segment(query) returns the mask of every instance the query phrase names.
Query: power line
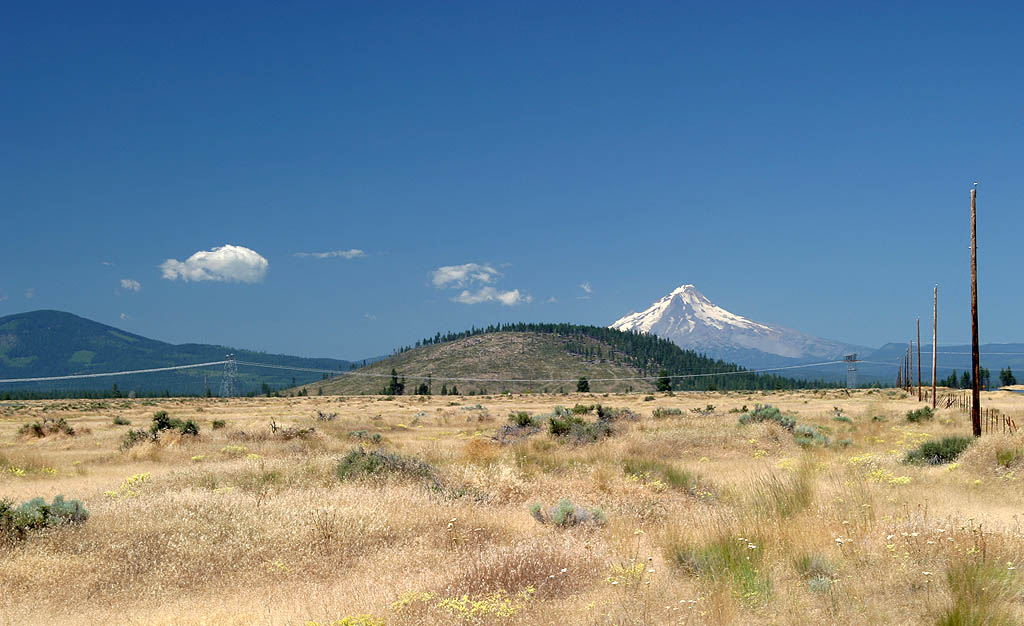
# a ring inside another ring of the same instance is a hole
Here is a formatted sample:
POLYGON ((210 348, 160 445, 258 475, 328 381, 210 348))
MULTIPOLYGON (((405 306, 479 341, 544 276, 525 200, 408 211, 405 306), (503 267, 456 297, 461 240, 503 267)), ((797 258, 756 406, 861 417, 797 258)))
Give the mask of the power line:
POLYGON ((31 382, 64 380, 81 379, 128 375, 197 368, 223 365, 228 361, 216 361, 196 364, 166 367, 114 372, 43 377, 6 379, 0 379, 0 383, 10 383, 31 382))
MULTIPOLYGON (((456 377, 440 377, 429 374, 403 374, 402 378, 417 380, 425 380, 429 378, 436 381, 471 382, 507 382, 528 383, 577 382, 579 377, 571 378, 554 378, 532 379, 456 377)), ((707 373, 683 374, 669 375, 668 378, 678 379, 730 375, 753 374, 838 364, 845 361, 830 361, 824 362, 748 370, 735 370, 707 373)), ((391 374, 377 374, 354 371, 341 372, 311 368, 301 368, 250 362, 236 361, 238 365, 243 365, 300 371, 327 373, 335 373, 346 376, 377 378, 391 378, 391 374)), ((644 376, 608 378, 587 378, 592 382, 603 382, 641 380, 655 380, 666 376, 644 376)))

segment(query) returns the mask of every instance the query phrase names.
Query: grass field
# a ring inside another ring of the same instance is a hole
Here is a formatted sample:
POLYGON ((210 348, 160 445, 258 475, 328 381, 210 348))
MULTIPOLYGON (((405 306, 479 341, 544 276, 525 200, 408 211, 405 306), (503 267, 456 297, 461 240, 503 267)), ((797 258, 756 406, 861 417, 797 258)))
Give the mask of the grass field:
MULTIPOLYGON (((945 408, 929 420, 909 422, 905 415, 922 404, 897 390, 656 395, 592 394, 465 397, 337 397, 0 402, 0 497, 19 503, 35 497, 79 499, 91 514, 84 523, 59 526, 0 541, 0 624, 416 624, 1024 624, 1020 514, 1024 500, 1017 473, 1024 467, 1024 436, 985 435, 951 464, 913 465, 901 462, 911 447, 970 431, 968 416, 945 408), (157 410, 199 425, 198 437, 163 430, 158 439, 119 449, 129 429, 148 429, 157 410), (566 436, 548 432, 554 407, 598 404, 631 412, 588 411, 566 436), (792 430, 772 420, 741 425, 739 417, 759 404, 770 404, 795 421, 792 430), (76 434, 18 434, 23 424, 64 417, 76 434), (500 445, 494 436, 518 412, 524 425, 535 415, 539 428, 506 429, 500 445)), ((982 402, 1012 416, 1024 416, 1024 395, 991 391, 982 402)))

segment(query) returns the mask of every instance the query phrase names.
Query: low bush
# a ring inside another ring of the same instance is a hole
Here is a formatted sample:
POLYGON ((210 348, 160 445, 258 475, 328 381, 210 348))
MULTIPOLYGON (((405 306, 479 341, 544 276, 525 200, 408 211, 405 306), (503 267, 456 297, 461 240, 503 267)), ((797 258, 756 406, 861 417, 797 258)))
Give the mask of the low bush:
POLYGON ((644 402, 653 401, 655 400, 655 397, 651 395, 648 395, 643 398, 643 400, 644 402))
POLYGON ((669 417, 683 416, 683 411, 678 408, 666 408, 658 407, 652 413, 652 417, 655 419, 661 419, 669 417))
POLYGON ((373 477, 384 477, 391 476, 408 479, 427 479, 434 480, 436 476, 436 471, 430 464, 415 458, 402 456, 395 453, 384 451, 366 451, 361 446, 351 450, 337 462, 335 473, 339 479, 344 480, 368 476, 373 477))
POLYGON ((15 508, 12 501, 0 499, 0 538, 11 539, 24 539, 28 532, 33 530, 56 527, 61 525, 82 523, 88 519, 89 513, 79 500, 66 501, 62 495, 57 495, 49 505, 43 498, 34 498, 15 508))
POLYGON ((510 413, 509 420, 512 424, 520 428, 535 426, 539 425, 539 420, 528 413, 528 412, 522 411, 510 413))
POLYGON ((568 498, 559 499, 557 504, 551 507, 545 507, 539 502, 532 505, 529 510, 531 515, 539 522, 543 524, 550 524, 561 527, 566 527, 584 524, 590 524, 603 525, 608 521, 601 508, 595 507, 588 509, 575 504, 568 498))
POLYGON ((224 420, 214 419, 211 424, 211 428, 214 430, 218 430, 226 427, 226 421, 224 420))
POLYGON ((18 435, 37 437, 41 438, 49 435, 58 434, 64 434, 70 436, 76 435, 74 429, 67 423, 66 419, 62 417, 58 418, 45 417, 40 421, 22 425, 18 431, 18 435))
POLYGON ((356 431, 352 431, 348 433, 348 438, 359 441, 367 441, 374 444, 379 444, 383 442, 383 437, 381 433, 370 433, 366 430, 358 430, 356 431))
POLYGON ((588 413, 596 409, 598 405, 588 405, 576 404, 571 410, 572 414, 576 415, 580 415, 588 413))
POLYGON ((124 426, 131 425, 131 422, 125 418, 121 416, 117 416, 113 418, 112 424, 116 425, 120 425, 124 426))
POLYGON ((931 407, 925 406, 921 408, 909 411, 906 414, 907 421, 916 423, 924 421, 929 421, 933 419, 935 414, 931 407))
POLYGON ((778 424, 789 431, 793 431, 796 425, 795 418, 783 415, 779 409, 770 405, 762 405, 758 404, 753 411, 742 414, 738 419, 739 424, 745 425, 758 422, 770 421, 778 424))
POLYGON ((175 418, 171 418, 166 411, 158 411, 153 415, 150 431, 155 440, 161 431, 168 430, 176 430, 183 435, 189 435, 194 436, 199 434, 199 429, 197 424, 192 420, 183 421, 175 418))
POLYGON ((154 436, 141 429, 133 429, 124 434, 120 447, 121 451, 124 451, 136 445, 146 441, 155 440, 154 436))
POLYGON ((904 462, 919 465, 927 464, 934 465, 940 465, 952 462, 973 443, 969 438, 955 436, 944 438, 940 441, 930 441, 922 443, 918 448, 910 451, 906 454, 904 462))
POLYGON ((600 418, 593 422, 589 422, 579 417, 571 416, 562 418, 554 417, 549 417, 549 431, 553 436, 565 439, 572 443, 577 444, 591 443, 613 435, 610 420, 600 418))
POLYGON ((806 448, 815 445, 819 445, 823 447, 829 446, 831 442, 830 438, 823 433, 818 428, 808 425, 797 425, 793 431, 794 439, 798 445, 806 448))

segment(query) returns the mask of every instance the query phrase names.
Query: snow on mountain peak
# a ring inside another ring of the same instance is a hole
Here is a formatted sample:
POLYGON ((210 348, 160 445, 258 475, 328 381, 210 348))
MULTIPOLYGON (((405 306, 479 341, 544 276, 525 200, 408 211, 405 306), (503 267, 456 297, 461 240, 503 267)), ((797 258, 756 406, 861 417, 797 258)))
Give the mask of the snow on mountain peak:
POLYGON ((684 284, 653 303, 646 310, 624 316, 610 326, 614 329, 652 334, 669 339, 684 348, 702 351, 715 357, 737 351, 756 351, 791 358, 807 358, 831 357, 843 353, 847 346, 840 343, 814 337, 785 328, 763 324, 732 313, 714 304, 692 284, 684 284))

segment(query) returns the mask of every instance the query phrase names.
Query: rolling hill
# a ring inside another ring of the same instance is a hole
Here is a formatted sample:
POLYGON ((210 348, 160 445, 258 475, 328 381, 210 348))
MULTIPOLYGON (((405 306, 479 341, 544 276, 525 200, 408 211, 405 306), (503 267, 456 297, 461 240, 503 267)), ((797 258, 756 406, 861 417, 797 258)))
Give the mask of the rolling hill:
POLYGON ((449 388, 454 384, 460 393, 543 392, 575 391, 577 379, 587 377, 594 392, 643 391, 655 389, 653 378, 663 368, 671 375, 702 374, 697 378, 680 378, 673 381, 675 389, 740 388, 760 389, 791 388, 818 385, 781 377, 750 374, 734 364, 714 360, 680 348, 670 341, 646 334, 624 332, 602 327, 565 324, 506 324, 425 339, 417 347, 404 349, 396 355, 334 378, 305 385, 302 390, 313 395, 379 393, 390 381, 392 368, 406 382, 405 394, 412 394, 421 383, 427 382, 432 393, 437 394, 443 385, 449 388), (610 378, 631 380, 601 381, 610 378), (639 377, 652 377, 647 380, 635 380, 639 377))
MULTIPOLYGON (((27 378, 122 371, 173 366, 222 360, 227 353, 234 353, 237 359, 274 365, 343 371, 353 366, 350 361, 275 355, 208 344, 170 344, 131 333, 65 312, 48 309, 0 317, 0 379, 27 378)), ((222 372, 220 367, 110 377, 30 383, 0 383, 0 391, 85 390, 109 390, 115 382, 124 393, 133 390, 144 393, 168 391, 173 394, 203 394, 204 377, 214 393, 218 392, 222 372)), ((264 383, 278 388, 322 378, 320 374, 238 366, 238 386, 242 393, 259 390, 264 383)))

